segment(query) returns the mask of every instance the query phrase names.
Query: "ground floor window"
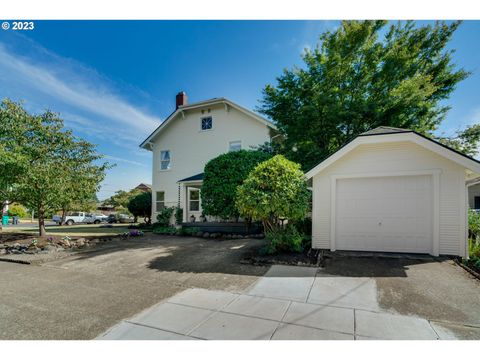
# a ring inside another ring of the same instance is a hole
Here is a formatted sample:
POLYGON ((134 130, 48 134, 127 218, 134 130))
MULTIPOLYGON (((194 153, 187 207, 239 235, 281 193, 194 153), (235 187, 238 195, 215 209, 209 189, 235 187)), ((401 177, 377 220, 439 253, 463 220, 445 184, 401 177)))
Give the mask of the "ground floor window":
POLYGON ((474 209, 480 209, 480 196, 475 196, 474 199, 474 209))
POLYGON ((199 211, 200 207, 200 199, 199 190, 197 189, 190 189, 189 196, 189 210, 192 211, 199 211))
POLYGON ((156 193, 156 212, 160 212, 165 206, 165 192, 163 191, 159 191, 157 192, 156 193))

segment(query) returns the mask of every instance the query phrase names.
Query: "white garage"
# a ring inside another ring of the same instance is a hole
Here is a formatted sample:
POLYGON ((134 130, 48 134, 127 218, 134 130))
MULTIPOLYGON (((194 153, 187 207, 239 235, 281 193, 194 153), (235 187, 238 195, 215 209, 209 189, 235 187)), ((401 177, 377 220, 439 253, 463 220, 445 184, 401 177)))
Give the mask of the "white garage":
POLYGON ((385 127, 380 127, 361 135, 307 173, 307 178, 312 179, 313 204, 312 217, 312 247, 321 249, 413 253, 426 253, 434 255, 451 255, 466 256, 467 220, 467 198, 466 181, 480 175, 480 163, 475 160, 410 130, 385 127))

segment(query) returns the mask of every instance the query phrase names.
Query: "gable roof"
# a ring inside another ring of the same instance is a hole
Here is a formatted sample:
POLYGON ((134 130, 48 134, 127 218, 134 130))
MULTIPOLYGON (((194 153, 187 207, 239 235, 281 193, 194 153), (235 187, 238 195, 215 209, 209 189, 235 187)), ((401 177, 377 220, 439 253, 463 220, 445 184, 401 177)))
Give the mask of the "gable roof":
POLYGON ((381 135, 385 134, 402 133, 408 132, 412 132, 412 130, 408 129, 397 128, 393 127, 381 126, 379 127, 378 127, 360 134, 359 136, 381 135))
POLYGON ((423 135, 412 130, 388 127, 377 127, 375 129, 362 133, 351 141, 307 172, 306 176, 308 180, 333 163, 341 158, 360 145, 365 144, 370 144, 387 142, 392 141, 392 142, 407 141, 415 143, 444 157, 463 166, 471 171, 475 174, 480 174, 480 161, 473 158, 430 138, 423 135))
POLYGON ((180 106, 165 119, 139 146, 148 150, 150 150, 147 145, 160 133, 165 129, 167 125, 175 119, 178 115, 183 115, 186 111, 212 105, 220 104, 224 104, 227 109, 229 106, 236 109, 241 112, 260 122, 268 127, 277 131, 277 127, 270 121, 266 119, 252 111, 245 108, 227 99, 222 97, 223 98, 215 98, 203 101, 180 106))
POLYGON ((182 182, 197 181, 203 180, 204 176, 204 173, 201 173, 179 180, 178 183, 182 182))

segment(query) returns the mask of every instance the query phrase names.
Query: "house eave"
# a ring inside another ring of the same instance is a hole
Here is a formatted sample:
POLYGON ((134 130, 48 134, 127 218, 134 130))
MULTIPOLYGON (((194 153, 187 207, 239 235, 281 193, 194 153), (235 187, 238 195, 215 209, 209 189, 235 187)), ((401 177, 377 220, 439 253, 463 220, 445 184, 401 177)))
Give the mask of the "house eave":
POLYGON ((138 146, 145 149, 151 151, 151 145, 153 145, 153 140, 159 133, 165 129, 168 124, 176 118, 178 114, 183 114, 187 111, 196 109, 211 105, 224 104, 228 110, 228 106, 232 107, 262 123, 266 126, 274 130, 278 130, 275 124, 257 114, 252 111, 245 108, 225 98, 216 98, 208 100, 194 103, 187 105, 181 106, 172 113, 138 146))
POLYGON ((306 173, 306 178, 310 179, 341 158, 356 148, 360 145, 393 142, 410 142, 415 143, 448 159, 462 166, 474 174, 480 175, 480 162, 447 146, 427 137, 412 131, 403 132, 368 135, 363 135, 359 136, 313 168, 306 173))

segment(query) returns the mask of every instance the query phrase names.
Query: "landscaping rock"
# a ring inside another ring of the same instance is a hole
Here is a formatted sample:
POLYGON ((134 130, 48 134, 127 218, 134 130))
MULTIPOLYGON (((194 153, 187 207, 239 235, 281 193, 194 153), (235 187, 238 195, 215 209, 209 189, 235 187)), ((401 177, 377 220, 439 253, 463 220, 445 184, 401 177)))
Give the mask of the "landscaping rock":
POLYGON ((201 231, 198 232, 194 235, 197 237, 202 237, 203 236, 203 232, 201 231))
POLYGON ((86 243, 84 238, 81 238, 76 241, 76 245, 79 247, 81 247, 85 246, 86 243))
POLYGON ((1 249, 0 250, 0 255, 4 255, 7 254, 7 250, 3 248, 1 249))
POLYGON ((203 238, 209 238, 210 237, 210 233, 206 232, 203 233, 203 238))
POLYGON ((50 252, 57 251, 57 247, 56 247, 52 245, 49 244, 47 245, 42 249, 45 251, 50 252))

